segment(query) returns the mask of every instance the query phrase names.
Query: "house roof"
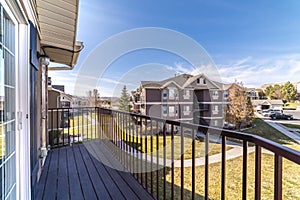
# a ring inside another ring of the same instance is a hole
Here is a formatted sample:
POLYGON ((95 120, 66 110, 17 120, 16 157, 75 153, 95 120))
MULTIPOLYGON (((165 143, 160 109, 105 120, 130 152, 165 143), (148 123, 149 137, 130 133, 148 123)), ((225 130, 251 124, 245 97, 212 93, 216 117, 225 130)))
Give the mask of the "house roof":
POLYGON ((282 105, 285 104, 281 101, 283 100, 251 100, 251 102, 253 106, 264 105, 282 105))
POLYGON ((73 68, 77 61, 80 52, 83 47, 82 42, 76 41, 77 26, 78 16, 79 0, 36 0, 36 5, 39 24, 39 31, 41 39, 41 47, 46 55, 49 57, 52 62, 63 64, 73 68))
POLYGON ((204 77, 207 81, 211 82, 215 87, 222 89, 222 83, 220 83, 213 81, 209 80, 205 75, 201 74, 195 76, 188 74, 181 74, 179 75, 175 75, 177 76, 173 77, 160 81, 141 81, 141 86, 145 88, 163 88, 173 83, 174 84, 178 87, 183 89, 184 88, 188 87, 189 85, 195 81, 196 81, 196 79, 200 77, 204 77))

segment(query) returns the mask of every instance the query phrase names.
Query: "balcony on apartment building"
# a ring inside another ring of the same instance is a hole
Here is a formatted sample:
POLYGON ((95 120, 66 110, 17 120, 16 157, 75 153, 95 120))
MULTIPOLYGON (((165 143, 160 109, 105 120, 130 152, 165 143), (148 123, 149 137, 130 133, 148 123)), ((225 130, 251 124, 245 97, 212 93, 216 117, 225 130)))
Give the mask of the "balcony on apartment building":
POLYGON ((170 120, 102 108, 59 108, 48 110, 48 139, 51 146, 38 184, 37 199, 194 199, 267 199, 272 198, 277 199, 299 197, 300 178, 298 176, 290 177, 286 176, 287 172, 293 172, 300 164, 300 153, 276 143, 260 137, 243 133, 170 120), (59 123, 63 120, 68 123, 59 123))

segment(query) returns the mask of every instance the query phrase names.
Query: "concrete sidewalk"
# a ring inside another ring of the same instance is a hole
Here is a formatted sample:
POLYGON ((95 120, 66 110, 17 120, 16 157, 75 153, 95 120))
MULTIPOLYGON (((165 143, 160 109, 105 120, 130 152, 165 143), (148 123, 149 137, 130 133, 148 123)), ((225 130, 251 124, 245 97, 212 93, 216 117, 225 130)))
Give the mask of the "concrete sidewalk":
POLYGON ((258 113, 255 113, 256 115, 269 125, 271 126, 283 134, 292 139, 299 144, 300 144, 300 135, 296 133, 290 131, 282 125, 278 123, 276 123, 269 119, 265 119, 263 116, 258 113))

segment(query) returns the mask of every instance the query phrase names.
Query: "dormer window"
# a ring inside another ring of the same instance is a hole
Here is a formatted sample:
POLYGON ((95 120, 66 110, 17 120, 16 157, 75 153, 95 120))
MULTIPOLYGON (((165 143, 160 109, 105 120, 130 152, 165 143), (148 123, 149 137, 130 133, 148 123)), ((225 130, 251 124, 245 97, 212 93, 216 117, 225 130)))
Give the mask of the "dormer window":
POLYGON ((197 81, 197 85, 199 85, 206 84, 206 80, 202 78, 198 78, 197 81))

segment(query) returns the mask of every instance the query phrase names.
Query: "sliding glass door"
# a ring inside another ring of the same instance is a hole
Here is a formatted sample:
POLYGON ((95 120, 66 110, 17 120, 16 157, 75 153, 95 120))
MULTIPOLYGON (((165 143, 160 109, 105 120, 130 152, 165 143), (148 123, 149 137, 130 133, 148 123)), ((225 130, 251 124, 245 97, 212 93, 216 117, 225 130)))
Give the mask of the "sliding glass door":
POLYGON ((15 25, 1 5, 0 22, 0 191, 1 199, 16 199, 16 74, 15 41, 16 38, 15 33, 16 29, 15 25))

